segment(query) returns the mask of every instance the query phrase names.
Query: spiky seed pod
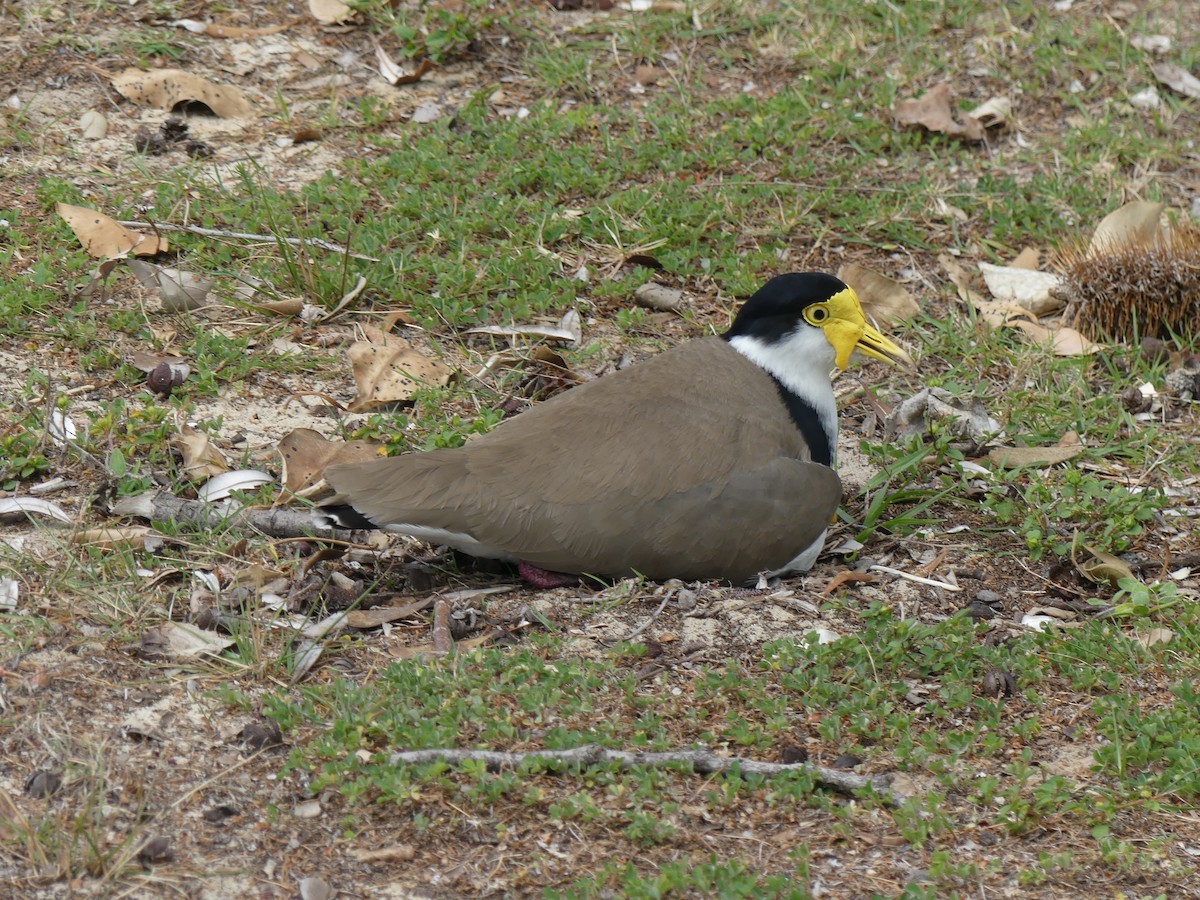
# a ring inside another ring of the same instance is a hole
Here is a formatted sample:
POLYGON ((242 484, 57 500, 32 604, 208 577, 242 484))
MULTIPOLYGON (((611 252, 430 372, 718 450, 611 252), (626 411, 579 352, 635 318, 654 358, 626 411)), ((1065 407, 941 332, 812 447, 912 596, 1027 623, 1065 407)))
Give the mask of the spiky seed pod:
POLYGON ((1064 274, 1063 288, 1068 302, 1063 315, 1064 324, 1075 328, 1092 340, 1130 341, 1143 337, 1195 336, 1200 333, 1200 227, 1185 225, 1152 240, 1089 253, 1083 246, 1060 248, 1057 258, 1064 274))

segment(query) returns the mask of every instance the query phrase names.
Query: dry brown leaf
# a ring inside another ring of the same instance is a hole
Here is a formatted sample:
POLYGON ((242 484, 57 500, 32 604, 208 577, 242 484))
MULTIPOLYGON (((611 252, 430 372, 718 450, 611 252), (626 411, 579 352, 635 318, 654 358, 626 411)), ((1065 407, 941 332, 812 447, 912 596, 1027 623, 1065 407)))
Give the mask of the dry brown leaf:
POLYGON ((288 298, 253 304, 259 309, 279 316, 290 317, 299 316, 304 308, 304 301, 299 298, 288 298))
POLYGON ((215 279, 199 275, 173 267, 161 266, 135 259, 127 262, 128 266, 143 285, 153 291, 157 291, 163 307, 167 312, 177 312, 199 308, 205 305, 209 293, 215 283, 215 279))
POLYGON ((909 291, 901 283, 858 264, 846 264, 839 269, 838 277, 855 291, 867 317, 879 323, 891 324, 911 319, 920 312, 920 307, 909 291))
POLYGON ((997 448, 990 451, 987 457, 992 464, 1001 468, 1044 467, 1067 461, 1082 453, 1085 448, 1075 432, 1068 432, 1053 447, 1027 447, 997 448))
POLYGON ((374 628, 401 619, 408 618, 428 608, 435 601, 432 595, 401 606, 377 607, 367 610, 352 610, 347 613, 347 625, 352 628, 363 629, 374 628))
POLYGON ((141 641, 144 646, 154 646, 173 658, 190 658, 206 654, 215 655, 234 644, 234 640, 222 634, 187 623, 169 621, 160 625, 149 628, 141 641))
POLYGON ((983 141, 985 128, 979 121, 968 116, 962 122, 956 121, 951 105, 951 89, 949 83, 942 82, 918 98, 900 101, 893 108, 893 117, 898 124, 906 126, 920 126, 929 131, 973 141, 983 141))
POLYGON ((113 85, 122 96, 140 105, 154 107, 169 111, 181 103, 196 102, 204 104, 216 115, 225 118, 245 117, 251 113, 253 106, 240 89, 231 85, 217 84, 197 75, 178 69, 168 69, 146 72, 136 68, 130 68, 112 78, 113 85))
POLYGON ((130 254, 151 256, 168 250, 168 240, 152 235, 145 235, 129 230, 110 217, 91 209, 58 202, 55 210, 70 226, 86 252, 94 258, 107 259, 126 256, 130 254))
POLYGON ((340 0, 309 0, 309 9, 314 18, 322 24, 335 24, 346 20, 354 15, 354 10, 340 0))
POLYGON ((229 464, 219 449, 213 446, 208 435, 197 430, 187 423, 183 423, 177 434, 170 436, 170 446, 182 456, 183 470, 186 477, 193 482, 205 481, 221 473, 229 470, 229 464))
POLYGON ((169 355, 159 354, 138 350, 134 350, 129 353, 127 360, 134 367, 147 374, 153 371, 161 364, 167 364, 173 371, 177 370, 182 372, 184 379, 190 372, 190 367, 186 358, 169 355))
POLYGON ((1160 221, 1166 204, 1144 201, 1135 201, 1126 204, 1103 218, 1096 228, 1089 244, 1087 255, 1091 257, 1119 251, 1128 247, 1151 243, 1158 239, 1161 232, 1160 221))
POLYGON ((423 355, 403 339, 393 335, 386 335, 376 329, 365 328, 369 340, 356 342, 349 348, 348 353, 359 395, 348 407, 354 412, 362 412, 383 405, 408 402, 421 387, 446 385, 453 373, 451 369, 438 360, 423 355))
POLYGON ((1073 328, 1063 326, 1050 328, 1025 318, 1011 316, 1005 324, 1019 329, 1039 343, 1052 345, 1053 353, 1058 356, 1076 356, 1096 353, 1100 349, 1098 344, 1093 343, 1073 328))
POLYGON ((385 447, 377 443, 361 440, 341 442, 331 442, 315 431, 305 428, 296 428, 280 440, 276 448, 283 461, 282 481, 287 489, 301 496, 321 482, 325 468, 334 464, 362 462, 385 455, 385 447))
POLYGON ((101 260, 91 271, 89 282, 79 289, 78 296, 82 299, 89 301, 98 294, 103 299, 105 295, 104 288, 109 275, 124 259, 118 258, 101 260))
POLYGON ((422 59, 414 71, 406 72, 395 62, 377 42, 374 47, 380 75, 393 86, 400 86, 418 82, 430 71, 437 67, 429 58, 422 59))
POLYGON ((992 97, 969 112, 967 118, 976 122, 985 129, 1000 128, 1007 124, 1012 112, 1012 101, 1006 97, 992 97))
POLYGON ((1163 84, 1180 94, 1193 99, 1200 99, 1200 79, 1198 79, 1185 69, 1177 64, 1165 63, 1161 63, 1153 65, 1152 70, 1157 79, 1163 84))
POLYGON ((1149 649, 1157 645, 1169 643, 1173 637, 1173 630, 1163 627, 1155 627, 1146 632, 1135 635, 1135 640, 1145 648, 1149 649))
POLYGON ((965 269, 959 261, 949 254, 940 254, 937 259, 954 285, 961 301, 971 307, 976 307, 980 300, 978 296, 970 287, 970 278, 965 269))
POLYGON ((1074 557, 1073 551, 1072 559, 1081 575, 1093 583, 1107 584, 1117 588, 1119 580, 1127 578, 1132 579, 1134 575, 1131 569, 1123 560, 1109 553, 1097 550, 1093 547, 1085 545, 1085 549, 1092 557, 1079 563, 1074 557))
POLYGON ((1017 269, 1040 270, 1041 266, 1041 258, 1042 254, 1035 247, 1027 246, 1021 250, 1011 263, 1011 267, 1017 269))

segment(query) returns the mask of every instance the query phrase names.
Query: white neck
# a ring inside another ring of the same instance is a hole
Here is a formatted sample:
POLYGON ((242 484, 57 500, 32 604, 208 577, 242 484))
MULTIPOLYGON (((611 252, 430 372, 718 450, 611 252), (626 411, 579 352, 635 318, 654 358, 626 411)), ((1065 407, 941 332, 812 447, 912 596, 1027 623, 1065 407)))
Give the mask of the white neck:
POLYGON ((829 440, 831 455, 836 456, 838 426, 836 401, 829 375, 835 367, 835 351, 819 329, 800 323, 796 329, 780 340, 768 343, 751 335, 738 335, 729 339, 730 346, 773 376, 787 389, 808 403, 815 411, 819 421, 829 440))

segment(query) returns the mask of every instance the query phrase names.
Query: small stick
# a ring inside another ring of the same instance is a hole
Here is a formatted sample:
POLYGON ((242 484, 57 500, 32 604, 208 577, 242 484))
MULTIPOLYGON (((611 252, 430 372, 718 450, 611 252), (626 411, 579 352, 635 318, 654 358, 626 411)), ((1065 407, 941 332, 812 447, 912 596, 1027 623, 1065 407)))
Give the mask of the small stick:
POLYGON ((880 565, 874 565, 870 567, 870 571, 879 571, 898 576, 902 578, 950 591, 957 592, 962 591, 961 587, 945 582, 914 575, 891 567, 880 565))
POLYGON ((678 763, 689 763, 698 774, 723 773, 737 766, 742 772, 767 776, 802 771, 811 773, 819 785, 848 795, 865 787, 871 787, 891 803, 900 805, 907 798, 894 786, 889 775, 859 775, 849 771, 823 767, 808 763, 775 763, 737 757, 725 757, 707 750, 681 750, 661 752, 632 752, 606 749, 596 745, 586 745, 568 750, 537 750, 522 752, 491 751, 454 748, 399 751, 392 754, 389 761, 394 765, 418 765, 438 761, 454 764, 470 761, 483 762, 490 772, 514 768, 527 760, 539 759, 566 765, 573 764, 587 766, 615 762, 624 770, 640 767, 654 767, 678 763))
POLYGON ((353 258, 377 263, 378 259, 350 252, 347 248, 335 243, 316 238, 296 238, 235 232, 218 229, 205 228, 200 226, 134 221, 119 221, 122 227, 149 229, 160 231, 189 233, 200 236, 269 243, 285 243, 295 246, 311 246, 331 252, 345 254, 353 258))

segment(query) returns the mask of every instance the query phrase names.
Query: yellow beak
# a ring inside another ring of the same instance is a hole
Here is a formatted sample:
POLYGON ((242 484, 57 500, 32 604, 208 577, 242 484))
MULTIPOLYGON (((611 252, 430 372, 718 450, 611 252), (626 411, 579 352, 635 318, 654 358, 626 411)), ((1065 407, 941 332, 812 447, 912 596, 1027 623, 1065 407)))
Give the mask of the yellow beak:
POLYGON ((845 370, 852 354, 856 350, 869 357, 893 364, 912 366, 912 359, 904 350, 869 324, 866 320, 857 297, 852 289, 847 288, 832 297, 827 303, 830 314, 827 320, 822 326, 827 339, 835 350, 837 367, 845 370))

